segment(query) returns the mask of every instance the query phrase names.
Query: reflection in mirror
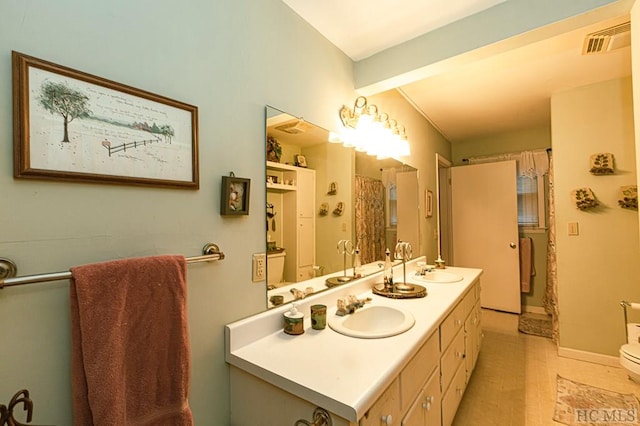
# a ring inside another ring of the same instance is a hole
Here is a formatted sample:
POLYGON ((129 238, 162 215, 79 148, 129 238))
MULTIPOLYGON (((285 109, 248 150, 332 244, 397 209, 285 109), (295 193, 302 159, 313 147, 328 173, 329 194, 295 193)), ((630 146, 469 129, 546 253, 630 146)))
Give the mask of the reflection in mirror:
POLYGON ((452 233, 450 216, 451 206, 451 175, 450 168, 453 164, 441 155, 436 153, 435 167, 436 173, 436 207, 437 223, 438 241, 436 266, 439 260, 443 264, 447 263, 451 266, 453 259, 451 237, 452 233))
POLYGON ((327 288, 327 278, 339 276, 354 277, 355 248, 359 251, 362 266, 358 271, 362 276, 381 271, 385 248, 394 247, 398 238, 403 232, 403 221, 412 228, 404 234, 417 238, 417 225, 410 225, 413 219, 406 219, 406 211, 417 212, 417 171, 393 159, 380 160, 339 144, 328 143, 329 134, 327 130, 274 108, 266 106, 267 161, 266 166, 266 221, 268 306, 273 307, 327 288), (354 247, 346 257, 337 245, 341 240, 349 240, 354 247))

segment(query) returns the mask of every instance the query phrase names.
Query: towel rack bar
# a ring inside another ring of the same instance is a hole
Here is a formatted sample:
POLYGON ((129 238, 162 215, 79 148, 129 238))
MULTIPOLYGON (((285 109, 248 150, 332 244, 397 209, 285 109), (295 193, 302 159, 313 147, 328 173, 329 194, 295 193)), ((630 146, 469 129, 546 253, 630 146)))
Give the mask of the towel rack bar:
MULTIPOLYGON (((72 278, 72 274, 69 270, 64 272, 59 272, 42 274, 38 274, 19 277, 0 278, 0 290, 5 287, 62 280, 66 280, 72 278)), ((225 258, 224 253, 219 251, 219 246, 209 243, 203 247, 203 255, 190 257, 185 259, 188 264, 221 260, 225 258)), ((0 258, 0 263, 9 262, 13 265, 11 268, 7 267, 6 270, 10 269, 15 272, 16 271, 15 264, 7 259, 0 258)), ((6 269, 1 267, 4 265, 0 265, 0 270, 6 269)))

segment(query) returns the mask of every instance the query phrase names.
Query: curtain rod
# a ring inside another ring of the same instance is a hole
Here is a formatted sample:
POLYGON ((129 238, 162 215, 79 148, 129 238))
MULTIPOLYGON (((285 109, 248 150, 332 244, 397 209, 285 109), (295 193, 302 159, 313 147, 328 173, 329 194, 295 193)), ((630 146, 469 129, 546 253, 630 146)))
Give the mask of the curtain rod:
MULTIPOLYGON (((0 258, 0 290, 5 287, 62 280, 71 279, 72 275, 70 271, 31 275, 19 277, 15 276, 17 272, 17 268, 14 262, 8 259, 0 258)), ((222 260, 226 257, 216 244, 208 243, 202 249, 202 255, 198 256, 189 257, 185 259, 187 264, 222 260)))
MULTIPOLYGON (((525 151, 521 151, 517 152, 503 153, 487 155, 480 156, 474 157, 477 158, 490 157, 502 155, 510 155, 519 154, 525 151)), ((552 152, 552 148, 550 147, 551 148, 547 148, 544 150, 548 153, 552 152)), ((469 162, 469 158, 464 158, 460 161, 465 162, 469 162)), ((535 152, 542 151, 542 149, 536 149, 531 152, 535 152)))

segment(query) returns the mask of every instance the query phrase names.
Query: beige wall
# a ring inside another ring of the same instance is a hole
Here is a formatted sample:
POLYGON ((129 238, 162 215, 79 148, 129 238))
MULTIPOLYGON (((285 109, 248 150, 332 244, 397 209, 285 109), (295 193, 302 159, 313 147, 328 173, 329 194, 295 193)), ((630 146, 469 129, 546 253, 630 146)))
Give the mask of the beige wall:
MULTIPOLYGON (((318 212, 322 203, 326 201, 329 205, 329 214, 325 216, 316 215, 316 265, 323 266, 326 273, 344 270, 344 257, 337 253, 337 241, 344 239, 354 240, 354 190, 353 186, 354 176, 354 150, 346 148, 339 144, 326 143, 307 148, 303 150, 310 168, 316 169, 316 212, 318 212), (343 215, 335 216, 332 212, 337 206, 338 202, 344 203, 343 215), (333 182, 337 183, 337 195, 328 195, 329 185, 333 182)), ((346 265, 351 266, 350 258, 346 265)))
MULTIPOLYGON (((452 147, 452 162, 456 165, 464 164, 462 160, 474 156, 481 156, 512 152, 517 152, 526 150, 545 149, 551 147, 551 131, 550 124, 506 133, 494 134, 457 142, 452 147)), ((546 276, 547 232, 539 232, 525 234, 533 239, 534 253, 534 265, 536 273, 531 282, 531 292, 521 294, 522 306, 539 308, 543 306, 542 301, 547 281, 546 276)), ((519 235, 524 236, 522 230, 519 235)))
MULTIPOLYGON (((62 271, 79 264, 137 256, 173 253, 197 256, 206 242, 218 243, 226 255, 225 261, 188 266, 188 312, 192 361, 190 401, 197 425, 228 425, 228 368, 224 359, 224 325, 266 309, 266 282, 251 282, 251 254, 265 251, 265 105, 269 104, 333 130, 341 103, 354 101, 352 61, 309 26, 280 0, 209 0, 137 2, 122 0, 95 2, 64 0, 53 2, 37 0, 33 2, 0 1, 0 195, 0 256, 14 259, 21 275, 62 271), (11 49, 198 106, 199 131, 200 187, 198 191, 12 179, 11 49), (252 179, 249 216, 223 218, 219 213, 221 177, 230 173, 252 179)), ((9 288, 0 291, 0 319, 3 345, 0 387, 0 403, 6 403, 18 389, 29 388, 35 405, 34 424, 71 425, 69 283, 64 281, 9 288)))
MULTIPOLYGON (((437 226, 437 219, 435 214, 429 218, 425 218, 425 191, 429 188, 435 195, 436 187, 436 163, 435 154, 439 153, 446 158, 451 157, 451 144, 419 113, 413 108, 399 92, 392 90, 368 98, 370 103, 377 105, 381 112, 385 112, 405 126, 408 138, 411 145, 411 158, 398 158, 418 170, 419 202, 420 212, 419 216, 420 228, 420 255, 425 255, 431 264, 437 256, 437 239, 433 236, 437 226)), ((418 251, 414 247, 414 254, 418 251)))
MULTIPOLYGON (((630 12, 632 29, 631 33, 632 41, 631 49, 632 51, 632 65, 633 97, 634 105, 640 105, 640 19, 640 2, 638 2, 633 5, 630 12)), ((636 170, 640 170, 640 124, 635 127, 636 164, 636 170)), ((636 123, 640 123, 640 108, 634 108, 634 120, 636 123)), ((638 186, 640 186, 640 174, 637 174, 637 178, 638 186)))
POLYGON ((619 302, 626 299, 640 300, 640 287, 637 282, 640 275, 638 224, 638 212, 619 208, 617 204, 618 187, 636 183, 636 159, 635 154, 631 78, 624 78, 578 88, 557 94, 552 97, 552 131, 554 160, 560 326, 560 347, 615 356, 625 338, 622 314, 619 302), (589 155, 601 152, 612 153, 615 157, 615 175, 595 176, 589 173, 589 155), (579 211, 572 202, 569 192, 578 187, 591 187, 601 206, 589 211, 579 211), (570 221, 579 223, 579 236, 567 236, 567 225, 570 221))

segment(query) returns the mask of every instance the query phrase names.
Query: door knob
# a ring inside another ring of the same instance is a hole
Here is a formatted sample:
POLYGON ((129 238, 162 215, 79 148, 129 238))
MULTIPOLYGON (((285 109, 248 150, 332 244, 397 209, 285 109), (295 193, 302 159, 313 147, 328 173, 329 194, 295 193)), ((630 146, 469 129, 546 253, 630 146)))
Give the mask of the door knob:
POLYGON ((510 248, 515 249, 517 247, 516 243, 512 242, 509 244, 510 248))

